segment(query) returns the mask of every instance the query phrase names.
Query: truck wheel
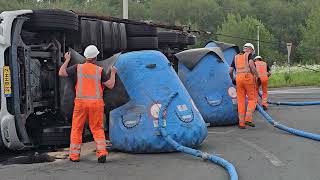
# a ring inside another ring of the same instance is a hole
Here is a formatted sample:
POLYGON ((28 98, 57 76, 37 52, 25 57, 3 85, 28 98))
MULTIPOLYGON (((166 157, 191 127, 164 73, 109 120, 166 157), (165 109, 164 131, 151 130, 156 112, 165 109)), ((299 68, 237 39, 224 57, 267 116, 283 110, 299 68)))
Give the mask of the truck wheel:
POLYGON ((126 28, 127 36, 130 37, 153 37, 157 36, 157 31, 156 27, 150 26, 151 25, 142 24, 136 25, 138 24, 126 24, 126 28))
POLYGON ((178 43, 181 45, 186 45, 188 42, 188 36, 182 33, 179 33, 178 36, 178 43))
POLYGON ((112 22, 106 21, 101 21, 102 23, 102 29, 103 49, 105 51, 110 51, 112 48, 112 22))
POLYGON ((178 33, 176 32, 159 32, 158 34, 159 44, 178 44, 178 33))
POLYGON ((188 45, 195 45, 196 41, 196 37, 192 35, 190 36, 188 36, 188 45))
POLYGON ((1 128, 0 131, 0 153, 3 152, 8 151, 5 147, 4 143, 3 143, 2 139, 1 128))
POLYGON ((36 135, 36 139, 37 139, 40 146, 66 146, 70 144, 70 134, 71 126, 62 126, 60 127, 44 128, 36 135))
POLYGON ((121 36, 120 33, 119 23, 113 22, 112 25, 112 52, 117 53, 115 52, 119 52, 121 48, 119 47, 121 46, 120 41, 121 38, 119 37, 121 36))
POLYGON ((147 49, 149 50, 154 49, 158 49, 158 38, 156 37, 129 37, 128 40, 128 49, 131 50, 140 50, 147 49))
POLYGON ((120 50, 122 51, 127 49, 127 38, 126 31, 126 27, 124 23, 120 23, 119 25, 120 35, 120 50))
POLYGON ((92 44, 100 48, 100 42, 101 38, 99 36, 101 33, 100 23, 99 21, 83 19, 81 21, 81 43, 83 47, 85 47, 92 44))
POLYGON ((78 31, 79 28, 78 15, 70 11, 68 11, 57 9, 39 9, 37 10, 33 10, 33 14, 30 15, 30 19, 29 21, 25 23, 25 28, 29 29, 31 31, 62 31, 66 30, 71 31, 78 31))

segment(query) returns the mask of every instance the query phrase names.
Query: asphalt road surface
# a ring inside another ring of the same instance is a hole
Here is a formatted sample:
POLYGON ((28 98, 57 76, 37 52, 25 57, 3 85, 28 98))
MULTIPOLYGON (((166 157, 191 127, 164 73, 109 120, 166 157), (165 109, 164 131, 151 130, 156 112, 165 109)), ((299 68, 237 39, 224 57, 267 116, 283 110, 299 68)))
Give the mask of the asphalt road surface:
MULTIPOLYGON (((237 170, 240 179, 245 180, 320 180, 320 142, 294 136, 276 129, 269 125, 256 111, 255 116, 255 120, 257 127, 241 130, 236 127, 210 127, 208 137, 200 148, 201 150, 218 155, 233 163, 237 170)), ((66 152, 48 153, 54 156, 61 156, 55 162, 36 164, 22 164, 0 165, 0 180, 77 180, 166 180, 228 180, 228 175, 224 169, 214 164, 180 153, 172 153, 136 155, 117 152, 111 152, 107 164, 97 164, 94 151, 94 145, 91 143, 86 143, 82 151, 82 159, 80 163, 73 163, 63 158, 66 152)), ((288 126, 315 133, 320 134, 320 106, 291 107, 274 105, 269 107, 269 113, 278 121, 288 126)), ((291 88, 289 89, 274 89, 270 91, 270 99, 276 101, 286 100, 287 101, 320 101, 320 88, 291 88)))

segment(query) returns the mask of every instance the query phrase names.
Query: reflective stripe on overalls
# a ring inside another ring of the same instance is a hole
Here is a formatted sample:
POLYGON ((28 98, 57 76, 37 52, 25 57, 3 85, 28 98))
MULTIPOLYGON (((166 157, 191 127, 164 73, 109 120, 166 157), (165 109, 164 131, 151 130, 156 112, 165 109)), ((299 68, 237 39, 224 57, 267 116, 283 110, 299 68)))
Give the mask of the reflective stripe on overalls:
POLYGON ((81 150, 81 144, 70 144, 70 148, 69 153, 72 154, 76 154, 76 155, 80 154, 81 150))

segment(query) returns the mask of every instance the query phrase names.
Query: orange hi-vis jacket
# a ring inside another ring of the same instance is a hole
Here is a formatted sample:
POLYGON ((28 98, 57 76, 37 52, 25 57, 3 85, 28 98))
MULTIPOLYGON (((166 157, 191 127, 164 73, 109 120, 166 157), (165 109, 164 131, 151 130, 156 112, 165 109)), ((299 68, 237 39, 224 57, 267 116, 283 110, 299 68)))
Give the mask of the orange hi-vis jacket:
MULTIPOLYGON (((257 96, 259 92, 259 88, 261 84, 262 90, 262 105, 266 107, 268 106, 267 100, 268 98, 268 78, 269 80, 267 68, 267 63, 263 61, 256 61, 255 63, 258 74, 258 76, 260 80, 260 84, 257 84, 256 91, 257 96)), ((258 101, 258 95, 257 97, 257 103, 258 101)))
POLYGON ((248 59, 249 55, 249 53, 242 53, 244 54, 239 54, 235 56, 235 62, 236 72, 237 76, 243 74, 251 73, 251 71, 249 65, 248 59))
POLYGON ((255 63, 259 78, 264 77, 268 77, 267 67, 267 63, 263 61, 256 61, 255 63))
POLYGON ((83 101, 88 102, 88 100, 91 101, 96 101, 103 102, 103 88, 101 82, 101 80, 102 68, 94 64, 90 63, 85 63, 83 64, 79 64, 77 67, 77 82, 75 87, 76 91, 76 96, 75 100, 78 101, 83 101))

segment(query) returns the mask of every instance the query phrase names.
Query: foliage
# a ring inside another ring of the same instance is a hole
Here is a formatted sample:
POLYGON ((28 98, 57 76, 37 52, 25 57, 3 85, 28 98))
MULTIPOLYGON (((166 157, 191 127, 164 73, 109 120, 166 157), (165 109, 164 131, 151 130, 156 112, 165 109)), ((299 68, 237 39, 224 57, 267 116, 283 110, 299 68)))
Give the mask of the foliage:
MULTIPOLYGON (((158 21, 171 24, 191 26, 193 28, 211 32, 211 34, 203 33, 197 35, 199 40, 199 45, 203 46, 206 41, 210 39, 214 39, 225 40, 232 43, 241 44, 245 41, 240 38, 256 39, 256 25, 259 25, 261 29, 261 54, 279 63, 286 63, 286 42, 292 42, 293 46, 291 58, 292 62, 297 63, 319 62, 320 60, 315 58, 319 54, 320 44, 320 35, 317 31, 320 27, 320 1, 318 0, 218 0, 129 0, 129 18, 133 19, 158 21), (235 36, 234 38, 216 35, 217 33, 235 36), (232 22, 241 25, 241 32, 239 27, 231 26, 232 22)), ((9 0, 0 0, 0 11, 17 9, 58 8, 72 10, 79 12, 85 12, 122 17, 122 0, 9 0)))
POLYGON ((315 57, 319 57, 320 53, 320 36, 319 32, 320 26, 320 9, 318 8, 314 8, 306 22, 306 27, 301 27, 302 35, 302 40, 299 46, 299 51, 304 59, 308 59, 311 63, 320 63, 320 59, 315 57))
POLYGON ((281 87, 302 86, 320 86, 320 65, 309 65, 303 66, 297 65, 299 66, 293 66, 289 68, 288 66, 277 66, 273 65, 271 69, 272 69, 272 74, 269 80, 269 87, 281 87), (312 70, 317 70, 315 71, 312 70))
POLYGON ((247 42, 251 42, 255 47, 257 52, 257 41, 247 40, 248 39, 256 39, 257 33, 257 26, 259 26, 260 32, 260 38, 268 43, 260 42, 260 55, 266 59, 275 59, 279 58, 279 54, 275 45, 274 47, 272 43, 267 42, 275 42, 275 38, 274 37, 261 21, 249 16, 242 18, 239 14, 237 15, 229 14, 217 31, 217 40, 225 42, 233 43, 241 47, 247 42), (245 39, 237 39, 231 38, 238 36, 245 39), (224 36, 225 34, 232 36, 224 36))
POLYGON ((270 77, 269 82, 269 86, 270 88, 283 87, 305 86, 320 86, 320 73, 312 72, 308 71, 304 71, 302 72, 291 72, 289 76, 287 72, 285 73, 280 73, 274 74, 270 77))

